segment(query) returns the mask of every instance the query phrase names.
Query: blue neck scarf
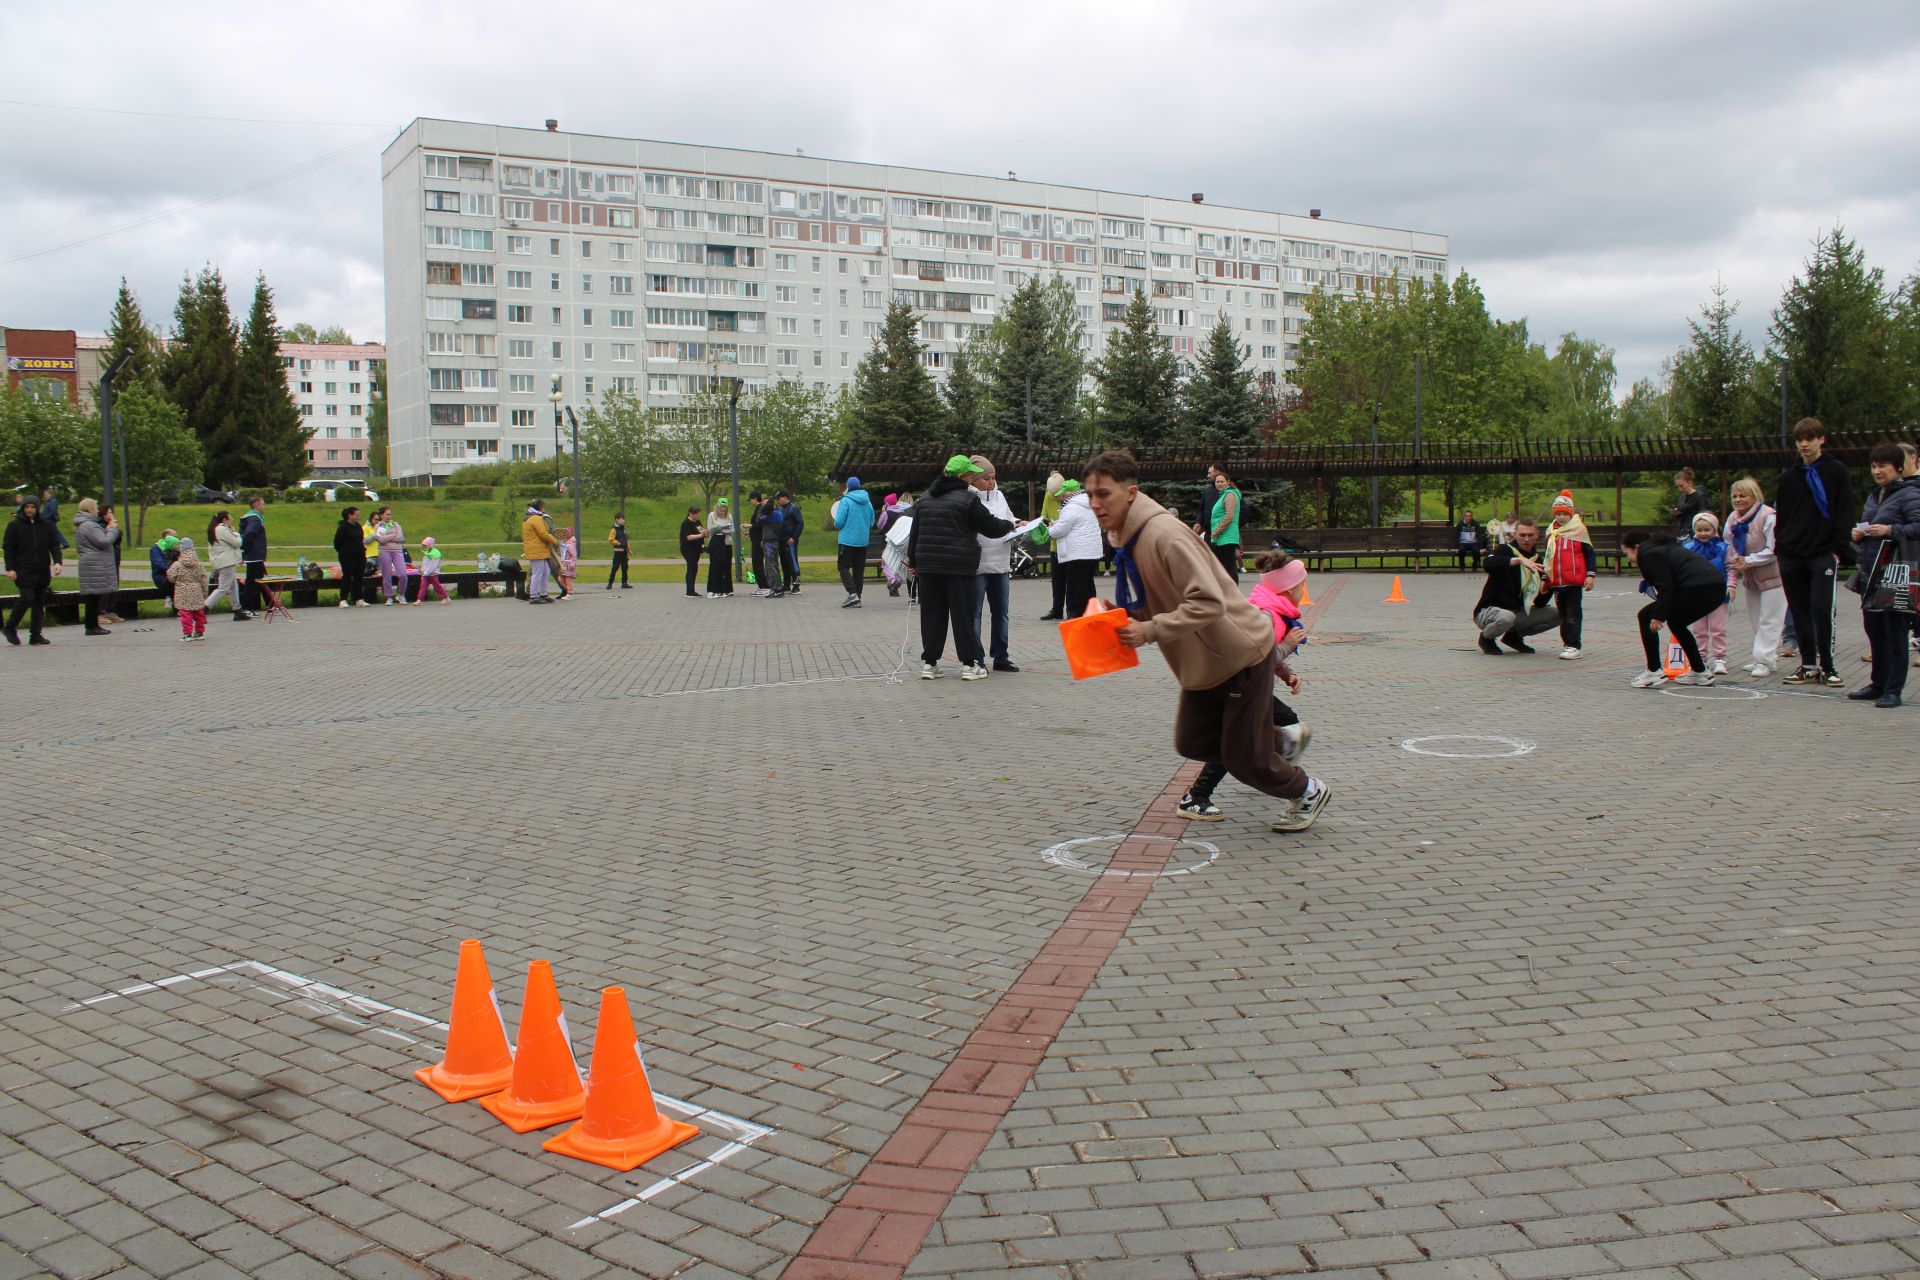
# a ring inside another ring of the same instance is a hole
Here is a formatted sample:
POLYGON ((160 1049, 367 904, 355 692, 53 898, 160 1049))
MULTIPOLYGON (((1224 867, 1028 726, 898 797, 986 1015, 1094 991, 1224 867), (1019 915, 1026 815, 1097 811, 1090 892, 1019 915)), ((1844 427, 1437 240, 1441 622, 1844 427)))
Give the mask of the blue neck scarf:
POLYGON ((1129 612, 1135 604, 1145 605, 1144 584, 1132 554, 1133 541, 1116 549, 1113 556, 1115 579, 1115 603, 1119 609, 1129 612))
POLYGON ((1742 557, 1746 556, 1748 537, 1752 518, 1757 518, 1758 506, 1752 509, 1753 515, 1745 520, 1737 518, 1730 522, 1728 532, 1730 542, 1734 553, 1742 557))
POLYGON ((1831 519, 1829 498, 1822 479, 1818 471, 1816 463, 1802 464, 1802 469, 1808 484, 1813 502, 1823 519, 1831 519))

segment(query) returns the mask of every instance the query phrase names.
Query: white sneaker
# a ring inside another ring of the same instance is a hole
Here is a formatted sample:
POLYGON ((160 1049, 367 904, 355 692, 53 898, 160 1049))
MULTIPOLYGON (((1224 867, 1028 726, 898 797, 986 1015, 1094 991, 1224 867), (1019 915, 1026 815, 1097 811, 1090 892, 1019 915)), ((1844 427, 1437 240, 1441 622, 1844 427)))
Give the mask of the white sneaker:
POLYGON ((1290 763, 1297 761, 1306 751, 1310 743, 1312 735, 1310 726, 1304 721, 1279 729, 1280 751, 1282 759, 1290 763))
POLYGON ((1756 662, 1744 670, 1748 675, 1755 679, 1764 679, 1771 675, 1773 669, 1764 664, 1756 662))
POLYGON ((988 678, 989 672, 983 664, 973 664, 962 667, 961 679, 968 681, 976 681, 988 678))
POLYGON ((1331 788, 1322 782, 1313 794, 1290 802, 1288 810, 1281 817, 1270 824, 1270 829, 1276 832, 1287 833, 1304 831, 1312 826, 1331 798, 1331 788))
POLYGON ((350 602, 344 599, 339 602, 338 607, 342 609, 350 608, 350 602))
POLYGON ((1578 660, 1582 655, 1582 651, 1577 647, 1570 646, 1563 649, 1559 657, 1561 660, 1578 660))
POLYGON ((1674 684, 1712 687, 1715 683, 1715 676, 1713 672, 1695 672, 1689 671, 1674 679, 1674 684))
POLYGON ((939 668, 937 664, 929 663, 923 663, 920 674, 921 680, 933 680, 941 678, 945 675, 939 668))
POLYGON ((1728 674, 1728 669, 1724 660, 1715 659, 1711 665, 1711 674, 1716 676, 1728 674))
POLYGON ((1642 671, 1632 682, 1632 688, 1651 688, 1667 683, 1667 678, 1662 671, 1642 671))

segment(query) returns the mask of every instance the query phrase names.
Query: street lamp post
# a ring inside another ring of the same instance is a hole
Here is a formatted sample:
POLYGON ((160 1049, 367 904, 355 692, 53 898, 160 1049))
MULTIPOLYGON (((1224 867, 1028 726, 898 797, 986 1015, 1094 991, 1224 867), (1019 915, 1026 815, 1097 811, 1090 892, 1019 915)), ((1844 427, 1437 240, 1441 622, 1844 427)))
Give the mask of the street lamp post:
POLYGON ((730 511, 734 565, 734 582, 739 583, 745 581, 745 550, 741 538, 739 450, 738 407, 742 384, 740 377, 735 377, 730 380, 728 404, 731 470, 731 494, 730 511))
MULTIPOLYGON (((570 407, 565 407, 565 416, 571 423, 572 428, 574 535, 578 547, 582 538, 578 435, 578 422, 570 407)), ((550 399, 553 405, 555 444, 555 465, 556 483, 559 477, 559 453, 564 394, 562 387, 562 375, 556 373, 551 376, 550 399)))

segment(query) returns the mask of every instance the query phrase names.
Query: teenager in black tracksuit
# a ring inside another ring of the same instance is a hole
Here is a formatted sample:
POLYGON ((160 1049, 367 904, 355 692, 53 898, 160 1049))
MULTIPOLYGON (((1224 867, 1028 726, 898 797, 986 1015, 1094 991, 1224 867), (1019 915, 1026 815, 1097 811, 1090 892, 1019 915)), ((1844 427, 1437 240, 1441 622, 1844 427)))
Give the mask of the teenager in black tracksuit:
POLYGON ((341 570, 341 584, 340 599, 342 605, 362 602, 363 584, 367 560, 365 549, 365 535, 358 517, 358 507, 350 507, 345 510, 333 536, 332 544, 341 570))
POLYGON ((1646 663, 1646 674, 1635 681, 1641 687, 1664 682, 1659 635, 1662 626, 1669 627, 1685 654, 1692 677, 1680 677, 1683 683, 1713 684, 1690 627, 1726 603, 1728 589, 1725 575, 1706 559, 1665 534, 1651 535, 1637 531, 1627 534, 1621 543, 1655 597, 1638 612, 1639 627, 1646 663))
POLYGON ((979 568, 979 537, 1000 538, 1012 532, 1016 525, 991 513, 962 477, 983 471, 965 455, 956 455, 947 462, 946 471, 914 506, 906 562, 920 584, 923 679, 937 679, 950 622, 956 655, 962 666, 962 678, 970 680, 986 677, 985 654, 976 629, 973 608, 973 580, 979 568))
MULTIPOLYGON (((617 515, 609 533, 609 541, 613 548, 612 560, 606 589, 611 590, 617 576, 620 580, 622 589, 628 589, 630 585, 628 578, 630 540, 623 515, 617 515)), ((683 525, 683 538, 682 549, 684 555, 686 548, 684 538, 685 530, 683 525)), ((696 544, 696 560, 698 550, 696 544)))
POLYGON ((1823 683, 1836 687, 1842 684, 1833 661, 1835 583, 1839 567, 1853 562, 1851 531, 1856 512, 1849 471, 1842 463, 1823 454, 1827 430, 1817 419, 1803 418, 1796 426, 1793 437, 1801 460, 1783 472, 1776 490, 1776 552, 1800 658, 1800 669, 1786 678, 1789 683, 1823 683))

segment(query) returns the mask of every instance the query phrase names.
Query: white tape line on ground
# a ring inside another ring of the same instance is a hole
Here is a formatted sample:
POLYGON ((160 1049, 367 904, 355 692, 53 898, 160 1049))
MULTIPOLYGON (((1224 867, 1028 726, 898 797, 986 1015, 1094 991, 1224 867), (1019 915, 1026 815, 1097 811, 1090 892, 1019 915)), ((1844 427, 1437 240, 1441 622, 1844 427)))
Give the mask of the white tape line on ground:
POLYGON ((1536 744, 1527 740, 1495 735, 1453 734, 1442 734, 1417 737, 1401 740, 1398 746, 1411 753, 1435 757, 1469 759, 1506 759, 1528 754, 1536 750, 1536 744), (1438 743, 1486 743, 1507 748, 1499 751, 1457 751, 1442 749, 1427 745, 1438 743))
MULTIPOLYGON (((191 981, 213 979, 227 974, 246 972, 289 989, 283 993, 256 986, 265 995, 291 994, 326 1016, 335 1017, 377 1034, 414 1044, 422 1042, 392 1030, 375 1026, 344 1011, 349 1008, 360 1014, 399 1018, 415 1026, 445 1033, 450 1029, 444 1022, 378 1000, 252 960, 243 960, 116 989, 64 1006, 65 1012, 176 986, 191 981)), ((769 1127, 657 1092, 655 1103, 724 1134, 728 1140, 710 1156, 661 1179, 607 1209, 570 1225, 571 1230, 610 1218, 682 1183, 738 1154, 775 1131, 769 1127)))
POLYGON ((1114 834, 1069 839, 1048 847, 1041 855, 1044 862, 1070 870, 1120 878, 1153 878, 1191 874, 1213 864, 1222 854, 1217 846, 1203 840, 1141 834, 1114 834), (1205 851, 1206 855, 1198 862, 1189 865, 1153 871, 1131 871, 1098 867, 1081 859, 1073 852, 1077 847, 1108 842, 1116 845, 1128 839, 1151 840, 1172 840, 1176 847, 1187 845, 1205 851))

